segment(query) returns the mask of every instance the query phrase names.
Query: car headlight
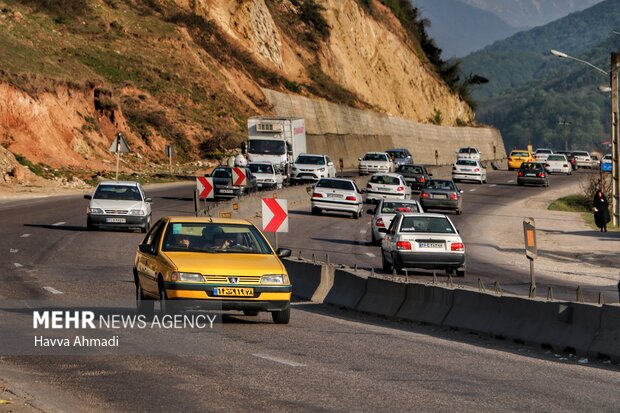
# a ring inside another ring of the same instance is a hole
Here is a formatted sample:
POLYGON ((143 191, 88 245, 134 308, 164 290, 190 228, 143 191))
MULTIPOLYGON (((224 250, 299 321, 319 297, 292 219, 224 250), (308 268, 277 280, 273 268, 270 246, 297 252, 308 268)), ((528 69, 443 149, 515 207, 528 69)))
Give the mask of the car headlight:
POLYGON ((292 166, 291 170, 294 171, 298 170, 297 169, 297 167, 296 166, 292 166))
POLYGON ((177 272, 171 272, 170 277, 171 281, 183 281, 200 282, 204 282, 204 279, 202 275, 197 273, 177 272))
POLYGON ((266 274, 262 276, 261 280, 261 284, 289 284, 289 279, 287 275, 285 274, 266 274))
POLYGON ((87 213, 90 214, 103 214, 105 213, 103 209, 99 208, 87 208, 87 213))
POLYGON ((320 168, 318 169, 317 170, 317 171, 322 173, 323 172, 325 171, 325 168, 320 168))
POLYGON ((146 212, 140 209, 134 209, 129 211, 129 215, 135 215, 144 216, 146 212))
POLYGON ((265 179, 264 182, 269 183, 275 183, 275 180, 273 179, 265 179))

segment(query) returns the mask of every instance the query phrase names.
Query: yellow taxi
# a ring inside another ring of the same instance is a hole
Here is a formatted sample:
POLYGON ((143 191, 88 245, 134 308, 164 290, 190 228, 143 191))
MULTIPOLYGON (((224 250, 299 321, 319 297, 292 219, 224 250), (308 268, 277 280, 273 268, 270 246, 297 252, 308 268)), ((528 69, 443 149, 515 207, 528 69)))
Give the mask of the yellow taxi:
POLYGON ((518 149, 513 149, 508 157, 508 170, 510 171, 519 169, 523 162, 536 162, 535 158, 531 151, 518 149))
POLYGON ((220 219, 205 217, 164 217, 155 224, 138 247, 135 258, 134 276, 138 312, 152 316, 154 309, 154 301, 159 300, 162 314, 173 313, 185 304, 198 302, 225 310, 241 310, 246 315, 256 315, 261 311, 269 311, 275 324, 288 324, 290 317, 290 302, 292 289, 287 272, 280 259, 291 255, 291 250, 283 248, 274 251, 259 229, 248 221, 231 219, 220 219))

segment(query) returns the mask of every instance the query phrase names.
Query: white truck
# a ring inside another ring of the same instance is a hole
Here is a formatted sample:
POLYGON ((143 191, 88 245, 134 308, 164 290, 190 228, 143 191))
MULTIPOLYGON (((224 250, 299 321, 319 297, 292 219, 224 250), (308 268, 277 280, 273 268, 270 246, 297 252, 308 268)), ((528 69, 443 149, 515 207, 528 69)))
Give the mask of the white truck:
POLYGON ((307 151, 306 140, 305 122, 303 118, 287 117, 257 116, 248 118, 248 134, 247 155, 249 162, 269 162, 279 168, 287 183, 290 182, 290 174, 291 166, 298 155, 307 151))

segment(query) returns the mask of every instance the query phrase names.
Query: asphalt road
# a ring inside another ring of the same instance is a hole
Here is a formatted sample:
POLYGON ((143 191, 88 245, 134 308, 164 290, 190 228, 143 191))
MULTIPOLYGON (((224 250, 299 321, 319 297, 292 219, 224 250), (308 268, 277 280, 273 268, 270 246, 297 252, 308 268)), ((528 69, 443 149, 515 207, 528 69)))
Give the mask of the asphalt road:
MULTIPOLYGON (((583 364, 570 357, 489 338, 427 326, 395 322, 305 303, 294 303, 290 326, 273 325, 267 315, 256 317, 227 316, 221 327, 220 350, 205 350, 205 354, 178 356, 172 348, 169 356, 13 356, 0 358, 0 377, 25 389, 38 400, 42 409, 101 411, 332 411, 617 411, 617 389, 620 384, 619 366, 592 361, 583 364)), ((0 258, 1 298, 44 298, 66 303, 133 297, 134 291, 131 274, 134 251, 143 234, 114 231, 88 232, 84 229, 86 201, 74 196, 23 201, 0 205, 0 258)), ((368 247, 348 242, 346 233, 334 237, 335 226, 357 232, 354 241, 367 241, 353 221, 340 217, 319 217, 307 239, 309 249, 351 252, 351 245, 363 266, 377 262, 365 253, 368 247)), ((191 212, 190 184, 149 190, 154 202, 154 217, 191 212)), ((467 204, 458 224, 462 232, 467 231, 467 216, 482 213, 475 205, 467 204)), ((523 196, 535 188, 524 188, 523 196)), ((304 213, 292 216, 309 219, 304 213)))

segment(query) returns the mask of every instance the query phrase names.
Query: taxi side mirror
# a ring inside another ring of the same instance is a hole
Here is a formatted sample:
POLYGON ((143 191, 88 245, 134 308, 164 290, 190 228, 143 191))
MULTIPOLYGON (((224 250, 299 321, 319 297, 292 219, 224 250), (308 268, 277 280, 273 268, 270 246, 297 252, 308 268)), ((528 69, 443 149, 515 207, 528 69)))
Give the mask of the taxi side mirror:
POLYGON ((279 258, 283 258, 291 256, 292 253, 291 249, 285 248, 278 248, 276 252, 276 253, 279 258))

